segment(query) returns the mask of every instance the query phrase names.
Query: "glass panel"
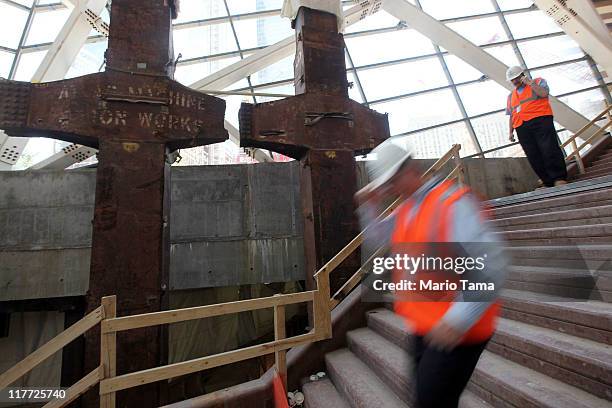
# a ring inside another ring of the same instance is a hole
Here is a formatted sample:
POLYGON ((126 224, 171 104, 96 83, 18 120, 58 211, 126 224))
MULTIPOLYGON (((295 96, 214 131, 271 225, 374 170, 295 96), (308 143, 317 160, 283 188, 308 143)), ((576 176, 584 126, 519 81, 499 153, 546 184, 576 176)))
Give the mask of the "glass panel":
POLYGON ((599 85, 591 69, 587 62, 579 62, 538 70, 532 70, 531 73, 532 78, 542 77, 546 80, 550 88, 551 94, 556 95, 562 94, 589 87, 599 85))
POLYGON ((508 66, 515 65, 520 65, 518 58, 512 46, 508 44, 509 45, 505 45, 490 47, 483 47, 484 50, 491 55, 503 63, 508 66))
POLYGON ((364 102, 360 92, 359 90, 359 86, 357 82, 356 78, 353 72, 348 72, 347 75, 347 79, 349 83, 349 97, 354 100, 360 103, 364 102), (351 84, 352 82, 352 86, 351 88, 351 84))
POLYGON ((30 138, 16 164, 15 165, 14 170, 23 170, 41 161, 46 159, 61 149, 61 143, 63 142, 54 139, 46 138, 30 138))
POLYGON ((352 33, 362 31, 371 30, 379 28, 393 27, 398 25, 399 21, 398 19, 392 16, 385 11, 381 10, 350 26, 346 27, 345 33, 352 33))
POLYGON ((532 67, 559 62, 580 58, 584 56, 584 54, 576 42, 566 35, 528 41, 518 43, 519 48, 526 62, 528 67, 532 67))
POLYGON ((173 23, 179 23, 189 21, 208 19, 223 16, 227 16, 227 12, 223 0, 181 0, 178 17, 173 23))
POLYGON ((459 17, 468 16, 487 13, 495 11, 492 2, 488 0, 452 1, 444 0, 420 0, 424 11, 438 20, 459 17))
MULTIPOLYGON (((289 96, 294 95, 294 89, 293 84, 288 84, 265 89, 260 90, 256 90, 256 92, 268 93, 273 94, 287 95, 289 96)), ((267 97, 257 96, 257 102, 260 103, 267 102, 277 100, 285 98, 286 97, 267 97)))
POLYGON ((414 157, 421 159, 438 159, 448 151, 453 145, 458 143, 462 145, 460 156, 466 156, 476 153, 473 143, 469 135, 467 127, 463 121, 458 123, 444 126, 409 135, 402 139, 415 151, 414 157))
POLYGON ((108 45, 107 40, 99 42, 85 44, 80 51, 65 77, 70 78, 98 72, 104 61, 104 54, 108 45))
MULTIPOLYGON (((493 114, 477 118, 471 120, 472 125, 483 150, 488 150, 511 143, 508 139, 509 133, 509 123, 508 116, 503 112, 493 114)), ((525 156, 520 144, 519 145, 485 154, 486 158, 497 157, 508 157, 525 156)))
POLYGON ((516 39, 562 31, 555 23, 554 21, 539 10, 529 12, 512 14, 506 15, 506 20, 513 35, 516 39))
POLYGON ((218 96, 226 101, 226 106, 225 119, 237 128, 239 127, 238 113, 242 102, 253 103, 253 98, 249 96, 235 95, 225 96, 218 96))
POLYGON ((459 83, 478 79, 483 75, 482 73, 461 59, 453 55, 448 54, 444 56, 445 61, 455 83, 459 83))
POLYGON ((229 58, 212 61, 203 62, 191 64, 178 64, 175 74, 175 79, 185 85, 188 86, 201 79, 227 66, 240 60, 237 56, 236 58, 229 58))
POLYGON ((596 89, 587 91, 567 96, 561 97, 559 99, 586 117, 590 120, 597 116, 605 108, 606 104, 605 97, 601 89, 596 89))
POLYGON ((8 47, 13 49, 17 48, 28 16, 28 12, 19 8, 0 3, 0 46, 8 47))
POLYGON ((457 88, 468 115, 472 116, 500 109, 505 109, 507 102, 509 91, 492 80, 485 80, 487 81, 477 83, 459 86, 457 88))
POLYGON ((30 81, 35 72, 47 53, 47 49, 43 51, 29 52, 21 55, 16 74, 14 79, 18 81, 30 81))
POLYGON ((359 75, 367 98, 371 101, 392 96, 404 94, 438 87, 448 85, 447 81, 440 63, 436 56, 425 60, 416 61, 407 63, 388 66, 374 69, 358 70, 359 75))
POLYGON ((251 80, 253 85, 257 85, 277 81, 286 80, 290 79, 293 82, 294 75, 293 64, 294 60, 294 56, 292 55, 285 58, 251 75, 251 80))
MULTIPOLYGON (((22 5, 29 7, 32 5, 33 1, 34 0, 11 0, 22 5)), ((42 5, 42 2, 41 3, 42 5)))
POLYGON ((231 15, 250 13, 259 11, 280 9, 282 8, 283 0, 227 0, 227 2, 231 15))
POLYGON ((533 4, 533 0, 497 0, 498 5, 499 5, 501 10, 511 10, 523 8, 528 8, 532 6, 533 4))
POLYGON ((389 113, 390 133, 394 135, 427 127, 455 120, 461 118, 461 113, 451 90, 442 90, 427 93, 407 98, 371 105, 371 108, 382 113, 389 113))
POLYGON ((14 58, 14 54, 2 51, 0 51, 0 77, 4 78, 8 78, 10 71, 14 58))
POLYGON ((353 61, 356 66, 360 66, 373 63, 400 59, 428 54, 433 54, 435 51, 431 42, 428 38, 422 35, 415 30, 410 29, 391 32, 346 38, 346 43, 350 51, 353 61), (405 44, 410 46, 397 46, 400 44, 405 44))
POLYGON ((273 44, 295 34, 291 26, 290 20, 279 16, 273 16, 256 19, 240 20, 234 21, 234 26, 236 30, 241 49, 246 49, 269 45, 273 44))
POLYGON ((29 33, 25 44, 30 45, 44 43, 53 42, 68 18, 71 12, 68 8, 49 11, 37 11, 34 15, 29 33))
MULTIPOLYGON (((494 17, 481 18, 476 20, 461 21, 447 24, 447 26, 471 42, 478 45, 483 45, 508 40, 508 38, 498 17, 494 15, 494 17)), ((464 4, 464 2, 459 3, 464 4)))
POLYGON ((175 55, 182 54, 183 59, 187 59, 237 50, 238 49, 229 23, 224 23, 207 26, 179 29, 175 29, 173 33, 174 47, 175 55))

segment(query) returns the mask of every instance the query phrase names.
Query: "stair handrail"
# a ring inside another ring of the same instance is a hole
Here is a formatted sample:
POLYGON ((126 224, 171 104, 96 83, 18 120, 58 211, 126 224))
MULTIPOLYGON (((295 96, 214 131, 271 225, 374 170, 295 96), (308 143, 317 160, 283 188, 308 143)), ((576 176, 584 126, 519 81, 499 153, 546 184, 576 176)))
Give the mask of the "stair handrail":
MULTIPOLYGON (((35 368, 41 363, 80 336, 92 328, 96 326, 107 316, 109 311, 105 304, 108 298, 103 298, 103 304, 57 335, 19 362, 0 375, 0 390, 4 389, 35 368)), ((73 401, 99 382, 103 376, 103 368, 101 364, 82 379, 66 390, 65 398, 52 400, 42 408, 53 408, 62 407, 73 401)))
MULTIPOLYGON (((446 153, 431 166, 425 172, 421 177, 423 180, 427 180, 443 169, 451 160, 454 162, 455 166, 445 179, 450 179, 457 178, 460 184, 465 184, 465 168, 460 156, 461 144, 454 144, 446 153)), ((369 227, 367 227, 362 231, 314 274, 314 279, 322 275, 326 275, 329 282, 329 275, 364 242, 365 234, 369 227)), ((367 272, 367 267, 374 258, 378 256, 384 251, 385 247, 379 247, 369 258, 334 294, 330 300, 330 311, 334 309, 341 301, 341 296, 346 296, 360 282, 367 272)), ((384 219, 396 209, 402 201, 401 197, 398 198, 381 213, 374 222, 384 219)))
POLYGON ((138 386, 204 370, 273 353, 275 357, 275 365, 285 386, 287 378, 286 359, 286 351, 293 347, 330 338, 331 334, 330 295, 329 282, 326 274, 316 278, 316 290, 215 304, 156 312, 116 317, 116 296, 109 296, 102 298, 102 305, 82 319, 50 340, 0 376, 0 390, 5 388, 34 368, 43 361, 86 332, 99 324, 100 328, 100 365, 67 390, 64 398, 51 400, 42 408, 58 408, 66 406, 95 385, 100 383, 100 408, 114 408, 116 404, 116 392, 138 386), (275 339, 268 342, 180 362, 120 375, 116 374, 116 336, 117 332, 199 319, 262 309, 274 308, 274 325, 275 339), (307 333, 286 338, 285 330, 285 306, 299 303, 311 303, 314 314, 314 327, 307 333))
POLYGON ((594 118, 559 146, 563 149, 570 144, 573 150, 566 156, 565 160, 566 162, 570 161, 573 157, 576 161, 580 175, 585 173, 585 167, 582 156, 580 153, 581 150, 592 142, 607 130, 612 124, 612 112, 611 114, 612 104, 606 104, 606 108, 603 110, 594 118), (601 120, 604 116, 608 116, 606 122, 601 126, 579 146, 577 144, 576 139, 584 133, 590 128, 595 125, 597 121, 601 120))

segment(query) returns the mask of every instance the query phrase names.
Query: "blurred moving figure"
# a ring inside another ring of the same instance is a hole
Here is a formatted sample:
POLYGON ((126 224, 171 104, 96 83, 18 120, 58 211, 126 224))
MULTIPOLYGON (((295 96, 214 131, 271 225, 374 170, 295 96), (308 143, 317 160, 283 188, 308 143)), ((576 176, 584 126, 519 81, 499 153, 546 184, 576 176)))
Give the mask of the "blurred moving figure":
MULTIPOLYGON (((358 213, 363 228, 367 228, 363 250, 366 258, 382 245, 388 245, 390 257, 403 256, 409 248, 418 248, 418 254, 412 253, 407 255, 419 256, 422 248, 435 245, 457 246, 464 254, 475 258, 486 253, 485 268, 471 277, 495 285, 493 291, 447 291, 423 298, 423 292, 394 292, 394 312, 404 317, 414 334, 415 390, 417 406, 421 408, 436 408, 457 407, 460 395, 468 382, 481 354, 494 332, 499 309, 497 296, 505 277, 506 259, 501 246, 496 237, 486 224, 479 202, 469 189, 454 182, 434 178, 423 181, 418 167, 407 150, 388 140, 372 151, 376 159, 365 162, 370 182, 357 193, 358 213), (403 201, 389 217, 376 221, 377 216, 398 196, 403 201)), ((419 271, 412 276, 417 279, 422 276, 419 271)), ((460 279, 470 279, 467 274, 460 279)))
POLYGON ((509 117, 509 141, 514 142, 514 129, 518 136, 518 138, 531 166, 545 186, 549 187, 567 184, 567 171, 563 153, 559 145, 558 139, 553 120, 553 112, 548 99, 549 89, 547 82, 542 78, 530 79, 521 67, 513 66, 506 71, 506 79, 516 87, 508 97, 506 112, 509 117))

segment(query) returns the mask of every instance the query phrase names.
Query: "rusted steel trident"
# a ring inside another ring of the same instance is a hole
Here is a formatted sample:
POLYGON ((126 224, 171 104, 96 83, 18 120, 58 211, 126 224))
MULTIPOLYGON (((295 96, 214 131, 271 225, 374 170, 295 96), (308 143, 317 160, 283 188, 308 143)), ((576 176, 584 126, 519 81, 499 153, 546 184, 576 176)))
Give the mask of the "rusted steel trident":
MULTIPOLYGON (((117 294, 119 315, 160 311, 168 282, 168 262, 169 166, 165 161, 167 151, 220 142, 228 138, 224 125, 225 101, 184 87, 172 79, 175 66, 172 43, 171 20, 175 11, 173 0, 113 0, 105 72, 62 81, 35 84, 0 80, 0 127, 12 136, 49 137, 99 148, 89 290, 87 296, 87 308, 91 310, 99 305, 102 296, 117 294)), ((158 327, 122 333, 118 336, 118 373, 129 372, 157 366, 166 358, 167 341, 158 327)), ((139 389, 126 396, 120 406, 159 406, 157 387, 149 387, 146 391, 139 389)), ((99 334, 88 332, 85 343, 86 371, 99 365, 99 334)))
MULTIPOLYGON (((297 49, 294 64, 296 96, 277 101, 253 105, 243 104, 240 111, 241 146, 266 148, 302 161, 302 203, 306 220, 304 236, 307 278, 307 286, 312 285, 312 273, 329 260, 357 234, 358 230, 354 220, 353 196, 357 188, 355 154, 367 152, 389 137, 389 129, 387 117, 349 99, 343 36, 338 31, 337 17, 322 11, 301 7, 294 22, 297 49)), ((359 263, 358 259, 351 257, 331 277, 332 290, 338 288, 340 284, 354 273, 359 263)))

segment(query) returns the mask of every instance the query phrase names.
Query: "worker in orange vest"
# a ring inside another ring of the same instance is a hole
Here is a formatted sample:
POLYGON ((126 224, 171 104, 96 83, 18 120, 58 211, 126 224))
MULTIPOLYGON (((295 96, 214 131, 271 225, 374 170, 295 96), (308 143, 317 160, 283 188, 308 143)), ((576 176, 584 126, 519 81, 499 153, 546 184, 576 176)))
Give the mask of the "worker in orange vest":
POLYGON ((509 117, 509 139, 511 143, 515 141, 514 130, 531 166, 545 186, 550 187, 566 184, 567 171, 563 153, 559 145, 557 134, 553 121, 553 112, 548 99, 549 89, 545 80, 541 78, 530 80, 522 68, 517 66, 513 66, 507 69, 506 76, 507 80, 513 84, 515 88, 508 97, 506 112, 509 117))
MULTIPOLYGON (((394 308, 396 313, 405 318, 414 335, 415 389, 416 404, 420 408, 456 408, 460 397, 487 343, 493 334, 499 310, 498 294, 505 278, 506 258, 499 240, 486 222, 479 202, 468 188, 436 177, 423 182, 420 170, 407 149, 388 140, 373 150, 376 160, 365 161, 370 182, 355 195, 359 205, 357 212, 366 234, 362 251, 366 258, 383 244, 389 248, 386 259, 407 256, 415 258, 432 255, 423 248, 430 246, 443 246, 447 256, 450 250, 474 258, 485 256, 484 267, 475 274, 462 276, 432 275, 419 271, 411 275, 412 281, 417 283, 416 290, 395 290, 394 308), (426 283, 430 276, 438 283, 474 278, 482 283, 493 284, 493 289, 485 291, 455 290, 430 291, 431 296, 417 285, 422 281, 426 283), (381 220, 376 219, 382 208, 396 197, 401 197, 402 202, 391 215, 381 220)), ((398 271, 396 266, 394 283, 397 284, 398 271)))

